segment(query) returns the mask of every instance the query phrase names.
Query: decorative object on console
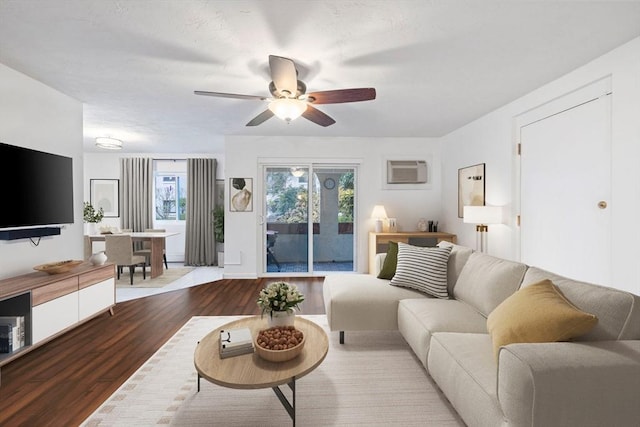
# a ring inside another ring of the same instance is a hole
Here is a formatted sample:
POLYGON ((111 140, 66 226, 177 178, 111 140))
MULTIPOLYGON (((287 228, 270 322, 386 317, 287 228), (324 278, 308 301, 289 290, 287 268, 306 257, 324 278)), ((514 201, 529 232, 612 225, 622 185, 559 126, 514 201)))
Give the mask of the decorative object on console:
POLYGON ((395 218, 388 218, 388 232, 393 233, 397 232, 397 219, 395 218))
POLYGON ((418 231, 422 232, 426 232, 427 230, 427 222, 424 218, 420 218, 418 221, 417 226, 418 231))
POLYGON ((488 231, 488 224, 500 224, 502 221, 502 208, 498 206, 464 206, 464 223, 476 224, 476 249, 481 252, 487 252, 487 239, 486 235, 488 231))
POLYGON ((379 233, 383 232, 383 228, 384 222, 388 217, 385 209, 383 205, 375 205, 371 216, 375 221, 375 233, 379 233))
POLYGON ((92 265, 96 266, 101 265, 102 265, 106 262, 107 258, 105 251, 100 251, 98 252, 93 254, 89 259, 92 265))
POLYGON ((299 310, 299 304, 304 301, 304 295, 298 290, 297 286, 281 281, 272 283, 260 291, 257 304, 262 310, 262 315, 269 313, 269 321, 275 325, 282 324, 293 324, 294 316, 294 310, 299 310))
POLYGON ((45 272, 52 275, 57 274, 65 273, 82 264, 83 260, 67 260, 45 264, 38 265, 32 268, 36 270, 45 272))
POLYGON ((475 165, 463 168, 458 170, 458 217, 462 219, 464 215, 463 210, 464 206, 485 206, 485 163, 475 165))

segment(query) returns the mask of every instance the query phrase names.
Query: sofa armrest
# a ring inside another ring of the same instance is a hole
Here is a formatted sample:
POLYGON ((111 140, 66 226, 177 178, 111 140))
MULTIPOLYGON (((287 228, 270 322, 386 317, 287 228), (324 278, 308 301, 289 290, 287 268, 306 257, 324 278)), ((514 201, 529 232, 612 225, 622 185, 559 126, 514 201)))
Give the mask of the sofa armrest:
POLYGON ((508 425, 523 426, 578 425, 614 425, 619 426, 636 425, 640 419, 640 340, 628 341, 567 342, 526 344, 512 344, 501 348, 499 355, 497 390, 499 400, 508 425))
POLYGON ((383 265, 384 265, 384 261, 386 257, 386 253, 377 253, 375 259, 375 272, 371 273, 376 276, 378 276, 378 275, 382 269, 383 265))

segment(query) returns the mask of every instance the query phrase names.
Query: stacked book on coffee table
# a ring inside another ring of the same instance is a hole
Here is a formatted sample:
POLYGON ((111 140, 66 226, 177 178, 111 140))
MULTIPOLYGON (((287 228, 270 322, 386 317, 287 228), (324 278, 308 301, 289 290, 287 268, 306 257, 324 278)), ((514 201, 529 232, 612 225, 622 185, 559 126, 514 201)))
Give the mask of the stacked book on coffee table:
POLYGON ((254 352, 253 339, 249 328, 238 328, 236 329, 228 329, 220 331, 220 359, 254 352))

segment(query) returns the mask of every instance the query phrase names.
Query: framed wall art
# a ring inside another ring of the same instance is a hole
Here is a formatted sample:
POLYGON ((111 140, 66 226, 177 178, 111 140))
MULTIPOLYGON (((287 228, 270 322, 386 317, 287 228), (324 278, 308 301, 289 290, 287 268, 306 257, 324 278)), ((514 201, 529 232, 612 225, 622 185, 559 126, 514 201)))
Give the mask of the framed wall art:
POLYGON ((253 191, 252 186, 253 178, 230 178, 230 184, 229 188, 230 196, 229 198, 230 202, 230 212, 251 212, 253 209, 253 191))
POLYGON ((111 218, 115 218, 119 217, 119 179, 90 179, 90 202, 96 210, 102 208, 104 212, 104 217, 111 218))
POLYGON ((458 217, 463 219, 463 210, 464 206, 485 206, 485 163, 475 165, 459 169, 458 170, 458 217))

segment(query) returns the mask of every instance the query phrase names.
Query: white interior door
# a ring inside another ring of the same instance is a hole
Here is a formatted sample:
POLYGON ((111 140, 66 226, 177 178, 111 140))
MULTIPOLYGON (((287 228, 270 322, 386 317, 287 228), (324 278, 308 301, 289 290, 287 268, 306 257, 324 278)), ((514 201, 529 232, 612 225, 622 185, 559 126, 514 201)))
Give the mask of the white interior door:
POLYGON ((521 224, 521 259, 524 263, 546 269, 571 278, 603 284, 611 284, 611 227, 610 220, 611 198, 611 176, 610 109, 611 95, 606 95, 575 106, 524 126, 520 127, 521 157, 520 162, 521 182, 520 192, 521 224))

